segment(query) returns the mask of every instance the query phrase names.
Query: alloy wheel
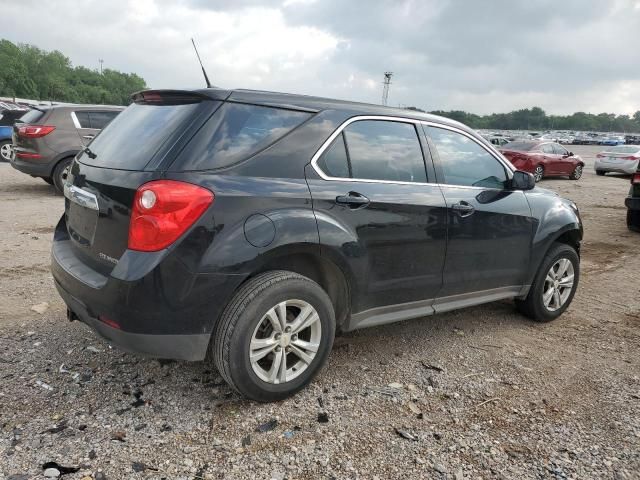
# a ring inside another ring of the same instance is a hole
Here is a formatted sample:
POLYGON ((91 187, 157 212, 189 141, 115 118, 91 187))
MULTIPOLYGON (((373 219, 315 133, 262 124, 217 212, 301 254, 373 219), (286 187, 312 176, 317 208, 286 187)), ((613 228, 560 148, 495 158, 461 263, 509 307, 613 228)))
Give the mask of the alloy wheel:
POLYGON ((555 311, 561 308, 566 302, 572 291, 574 283, 574 268, 572 262, 566 258, 560 258, 552 265, 546 276, 543 289, 543 305, 550 311, 555 311))
POLYGON ((573 174, 573 178, 577 180, 582 177, 583 168, 581 165, 577 165, 575 169, 573 174))
POLYGON ((273 384, 280 384, 288 382, 296 378, 306 370, 313 361, 319 349, 322 336, 322 329, 319 316, 314 307, 305 301, 293 299, 281 302, 274 306, 261 318, 252 335, 249 347, 249 357, 253 371, 262 381, 273 384))
POLYGON ((537 166, 534 171, 534 177, 536 182, 538 182, 543 178, 544 168, 541 166, 537 166))
POLYGON ((12 144, 8 143, 4 143, 0 148, 0 156, 3 161, 10 161, 12 157, 13 153, 12 144))

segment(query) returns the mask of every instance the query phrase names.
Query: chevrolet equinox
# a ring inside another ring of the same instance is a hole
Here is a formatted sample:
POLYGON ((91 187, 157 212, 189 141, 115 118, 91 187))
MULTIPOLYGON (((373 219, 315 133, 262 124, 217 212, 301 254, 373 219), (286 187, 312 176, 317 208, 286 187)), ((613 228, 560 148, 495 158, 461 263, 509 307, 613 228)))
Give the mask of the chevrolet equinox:
POLYGON ((57 289, 68 307, 68 318, 86 323, 101 336, 125 350, 156 357, 212 361, 229 385, 245 396, 262 402, 282 399, 305 387, 328 360, 335 334, 510 298, 521 312, 537 321, 552 321, 569 306, 578 284, 582 224, 576 204, 536 186, 532 174, 518 171, 490 144, 461 123, 413 111, 289 94, 212 88, 194 91, 157 90, 134 93, 133 102, 74 159, 64 185, 65 213, 56 227, 52 251, 52 271, 57 289))

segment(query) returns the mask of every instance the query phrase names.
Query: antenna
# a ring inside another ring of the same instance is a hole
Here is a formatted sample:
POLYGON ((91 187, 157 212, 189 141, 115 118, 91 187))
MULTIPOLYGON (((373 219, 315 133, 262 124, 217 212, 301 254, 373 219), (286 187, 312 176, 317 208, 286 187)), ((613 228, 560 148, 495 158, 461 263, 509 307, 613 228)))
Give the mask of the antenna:
POLYGON ((384 75, 382 101, 382 105, 386 106, 387 105, 389 89, 391 82, 391 78, 393 74, 393 72, 385 72, 384 75))
POLYGON ((201 60, 196 46, 193 38, 191 38, 192 43, 199 62, 204 76, 207 88, 211 88, 212 86, 210 82, 204 67, 201 60))

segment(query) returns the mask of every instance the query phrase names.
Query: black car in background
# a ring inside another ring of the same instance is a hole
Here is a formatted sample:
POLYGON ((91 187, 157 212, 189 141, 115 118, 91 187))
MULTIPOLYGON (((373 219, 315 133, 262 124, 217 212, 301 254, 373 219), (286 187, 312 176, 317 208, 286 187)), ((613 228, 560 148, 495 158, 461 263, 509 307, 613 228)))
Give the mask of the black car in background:
POLYGON ((125 108, 119 107, 92 105, 56 105, 49 107, 35 107, 13 125, 13 138, 14 154, 11 160, 12 166, 21 172, 44 179, 48 183, 53 184, 58 192, 62 193, 67 168, 77 153, 81 150, 112 120, 125 108))
POLYGON ((640 232, 640 165, 637 172, 632 175, 629 195, 625 200, 625 204, 627 208, 627 225, 630 230, 640 232))
POLYGON ((134 95, 133 102, 73 161, 65 185, 65 213, 56 227, 52 250, 52 273, 71 319, 78 319, 121 348, 153 356, 190 360, 212 359, 228 384, 247 397, 262 401, 279 400, 305 387, 326 362, 336 333, 409 319, 512 297, 520 311, 537 321, 553 321, 569 306, 578 284, 582 225, 576 204, 535 186, 532 175, 518 171, 474 131, 454 121, 413 111, 303 96, 242 90, 207 89, 195 91, 145 91, 134 95))

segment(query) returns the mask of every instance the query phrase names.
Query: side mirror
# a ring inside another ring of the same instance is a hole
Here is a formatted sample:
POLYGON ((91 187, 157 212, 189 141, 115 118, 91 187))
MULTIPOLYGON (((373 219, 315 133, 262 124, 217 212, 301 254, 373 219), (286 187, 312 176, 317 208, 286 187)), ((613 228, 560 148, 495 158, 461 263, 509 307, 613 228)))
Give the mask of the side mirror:
POLYGON ((570 151, 569 153, 568 151, 568 156, 571 157, 575 156, 574 155, 574 153, 570 151))
POLYGON ((517 190, 532 190, 535 186, 535 180, 534 176, 530 173, 519 170, 515 171, 511 180, 511 185, 512 189, 517 190))

